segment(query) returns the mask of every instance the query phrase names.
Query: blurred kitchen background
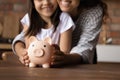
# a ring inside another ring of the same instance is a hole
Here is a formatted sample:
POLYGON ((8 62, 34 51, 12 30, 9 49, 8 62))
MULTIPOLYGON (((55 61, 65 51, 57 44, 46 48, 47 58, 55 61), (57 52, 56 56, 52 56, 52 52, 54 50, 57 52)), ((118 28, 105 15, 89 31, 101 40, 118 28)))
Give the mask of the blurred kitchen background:
MULTIPOLYGON (((109 17, 107 20, 107 23, 102 25, 102 30, 100 36, 99 42, 97 47, 98 57, 98 61, 105 61, 116 62, 120 62, 120 0, 102 0, 107 3, 108 7, 108 11, 109 17)), ((5 50, 10 51, 11 49, 11 43, 14 37, 20 32, 22 28, 19 21, 25 14, 27 11, 27 6, 28 0, 0 0, 0 52, 7 51, 5 50)))

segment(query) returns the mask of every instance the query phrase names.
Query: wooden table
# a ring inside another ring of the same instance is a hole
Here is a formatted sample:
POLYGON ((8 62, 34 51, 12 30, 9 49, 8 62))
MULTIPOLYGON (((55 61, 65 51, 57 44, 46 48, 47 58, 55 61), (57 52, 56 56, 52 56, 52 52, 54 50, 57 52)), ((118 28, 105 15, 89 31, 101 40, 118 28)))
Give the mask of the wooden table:
POLYGON ((12 63, 8 61, 0 61, 0 80, 120 80, 120 64, 118 63, 105 63, 91 64, 93 65, 88 64, 80 65, 68 66, 60 68, 54 68, 44 69, 39 67, 37 68, 29 68, 22 65, 21 63, 17 62, 17 64, 14 62, 12 63))

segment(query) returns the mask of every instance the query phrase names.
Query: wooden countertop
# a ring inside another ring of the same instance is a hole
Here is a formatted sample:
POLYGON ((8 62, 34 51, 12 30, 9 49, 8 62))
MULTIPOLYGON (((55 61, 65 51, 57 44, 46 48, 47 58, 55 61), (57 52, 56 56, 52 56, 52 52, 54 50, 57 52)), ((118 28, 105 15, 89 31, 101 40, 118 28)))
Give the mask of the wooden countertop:
POLYGON ((91 64, 75 65, 71 66, 67 66, 59 68, 52 68, 44 69, 40 67, 34 68, 29 68, 24 66, 20 63, 19 62, 19 61, 15 63, 15 62, 12 63, 8 61, 0 61, 0 80, 120 80, 120 64, 118 63, 105 63, 91 64))

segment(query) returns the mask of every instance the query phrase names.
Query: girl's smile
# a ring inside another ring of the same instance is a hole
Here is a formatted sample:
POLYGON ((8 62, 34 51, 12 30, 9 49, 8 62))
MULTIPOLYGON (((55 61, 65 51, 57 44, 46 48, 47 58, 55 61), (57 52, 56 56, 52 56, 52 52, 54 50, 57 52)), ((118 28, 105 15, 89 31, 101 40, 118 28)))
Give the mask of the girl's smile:
POLYGON ((43 12, 44 11, 46 13, 51 13, 53 11, 53 7, 51 6, 44 6, 41 8, 43 12))

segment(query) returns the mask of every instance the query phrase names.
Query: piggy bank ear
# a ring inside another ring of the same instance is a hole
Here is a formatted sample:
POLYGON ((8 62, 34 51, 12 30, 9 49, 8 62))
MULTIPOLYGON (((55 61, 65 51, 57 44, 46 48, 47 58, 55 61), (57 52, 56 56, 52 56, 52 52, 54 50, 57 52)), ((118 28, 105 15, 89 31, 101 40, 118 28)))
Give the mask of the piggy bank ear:
POLYGON ((29 41, 30 43, 34 41, 38 41, 36 37, 35 36, 31 36, 29 39, 29 41))
POLYGON ((52 39, 49 37, 48 37, 43 40, 47 42, 51 45, 52 43, 52 39))

